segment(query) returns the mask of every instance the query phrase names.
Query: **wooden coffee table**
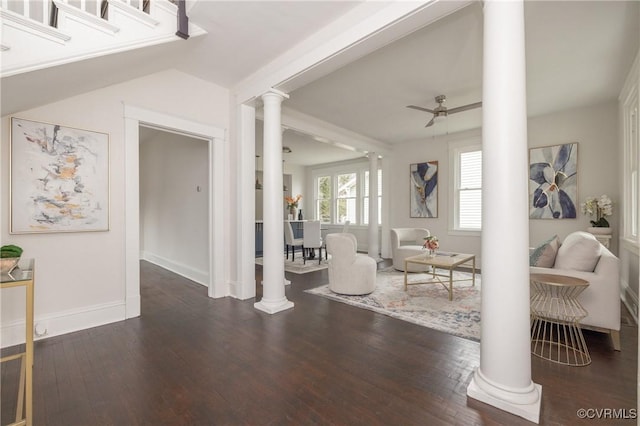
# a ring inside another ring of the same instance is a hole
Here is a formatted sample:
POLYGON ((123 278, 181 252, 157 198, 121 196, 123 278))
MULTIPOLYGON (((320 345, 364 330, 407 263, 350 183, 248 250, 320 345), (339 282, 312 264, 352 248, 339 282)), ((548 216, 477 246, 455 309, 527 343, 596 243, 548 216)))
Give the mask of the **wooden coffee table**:
POLYGON ((432 277, 448 291, 450 302, 453 296, 453 282, 472 280, 472 285, 475 285, 475 255, 469 254, 446 252, 437 253, 436 255, 431 257, 426 253, 405 258, 404 263, 404 288, 406 292, 409 285, 434 283, 430 281, 413 282, 409 283, 407 279, 408 264, 428 265, 432 267, 432 277), (453 279, 453 270, 464 265, 472 268, 472 279, 453 279), (436 269, 441 269, 448 270, 448 274, 437 273, 436 269), (442 281, 440 277, 448 278, 448 286, 446 281, 442 281))

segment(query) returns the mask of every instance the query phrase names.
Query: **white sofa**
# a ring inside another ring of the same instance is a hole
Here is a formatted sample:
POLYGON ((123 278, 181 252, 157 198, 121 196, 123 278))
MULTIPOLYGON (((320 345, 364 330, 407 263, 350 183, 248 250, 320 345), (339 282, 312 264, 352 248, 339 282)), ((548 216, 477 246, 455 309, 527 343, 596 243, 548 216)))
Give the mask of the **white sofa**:
MULTIPOLYGON (((404 271, 404 259, 418 254, 424 253, 423 247, 424 239, 430 235, 430 230, 422 228, 394 228, 390 230, 391 236, 391 246, 394 270, 404 271)), ((429 266, 414 264, 409 264, 407 272, 421 272, 430 271, 429 266)))
POLYGON ((326 235, 326 250, 329 256, 328 274, 329 276, 329 289, 336 293, 350 295, 361 295, 368 294, 374 291, 376 286, 376 278, 377 264, 375 260, 367 255, 357 254, 357 239, 353 234, 347 233, 334 233, 326 235))
POLYGON ((554 255, 554 246, 558 245, 557 239, 549 241, 547 246, 542 245, 532 252, 532 264, 537 260, 541 260, 540 264, 546 264, 546 266, 530 266, 530 273, 541 273, 566 275, 588 280, 589 286, 578 296, 578 300, 589 314, 579 322, 583 328, 609 333, 615 350, 620 350, 620 310, 619 259, 606 248, 598 242, 592 234, 585 232, 577 231, 567 236, 554 255))

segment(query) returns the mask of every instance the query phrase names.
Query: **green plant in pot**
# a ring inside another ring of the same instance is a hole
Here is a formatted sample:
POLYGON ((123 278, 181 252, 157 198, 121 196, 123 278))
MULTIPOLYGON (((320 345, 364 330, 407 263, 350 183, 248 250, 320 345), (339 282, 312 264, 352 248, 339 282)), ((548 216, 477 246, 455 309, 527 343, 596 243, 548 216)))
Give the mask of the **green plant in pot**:
POLYGON ((19 261, 23 251, 21 247, 14 245, 5 245, 0 248, 0 273, 10 273, 17 265, 19 261))

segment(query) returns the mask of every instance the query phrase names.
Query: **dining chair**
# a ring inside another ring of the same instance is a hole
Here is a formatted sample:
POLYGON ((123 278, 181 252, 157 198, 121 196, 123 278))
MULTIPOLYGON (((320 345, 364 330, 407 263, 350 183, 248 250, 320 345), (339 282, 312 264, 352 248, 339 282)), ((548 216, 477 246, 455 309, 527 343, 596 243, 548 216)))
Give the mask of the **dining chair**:
POLYGON ((295 248, 298 246, 302 247, 303 255, 304 258, 304 253, 303 238, 295 238, 294 235, 292 226, 290 221, 285 221, 284 229, 285 233, 285 239, 287 259, 289 258, 289 248, 291 245, 292 251, 292 261, 296 260, 295 259, 295 248))
POLYGON ((320 221, 307 221, 303 223, 303 244, 304 264, 306 264, 306 259, 307 257, 305 251, 319 249, 319 254, 318 258, 320 264, 322 260, 322 255, 323 241, 321 235, 321 225, 320 221))

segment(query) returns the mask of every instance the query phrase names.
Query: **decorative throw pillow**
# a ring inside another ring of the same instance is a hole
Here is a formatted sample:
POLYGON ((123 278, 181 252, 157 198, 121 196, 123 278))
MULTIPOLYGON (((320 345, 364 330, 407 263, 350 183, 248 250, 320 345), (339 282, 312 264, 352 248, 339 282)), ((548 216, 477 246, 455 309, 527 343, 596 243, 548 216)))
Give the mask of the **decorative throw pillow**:
POLYGON ((554 268, 561 269, 569 269, 589 272, 593 272, 599 260, 601 253, 601 245, 592 234, 581 231, 577 231, 567 236, 560 247, 557 254, 554 268))
POLYGON ((556 234, 548 240, 544 242, 533 251, 530 255, 530 266, 536 266, 541 267, 552 268, 554 265, 559 247, 559 240, 556 234))

